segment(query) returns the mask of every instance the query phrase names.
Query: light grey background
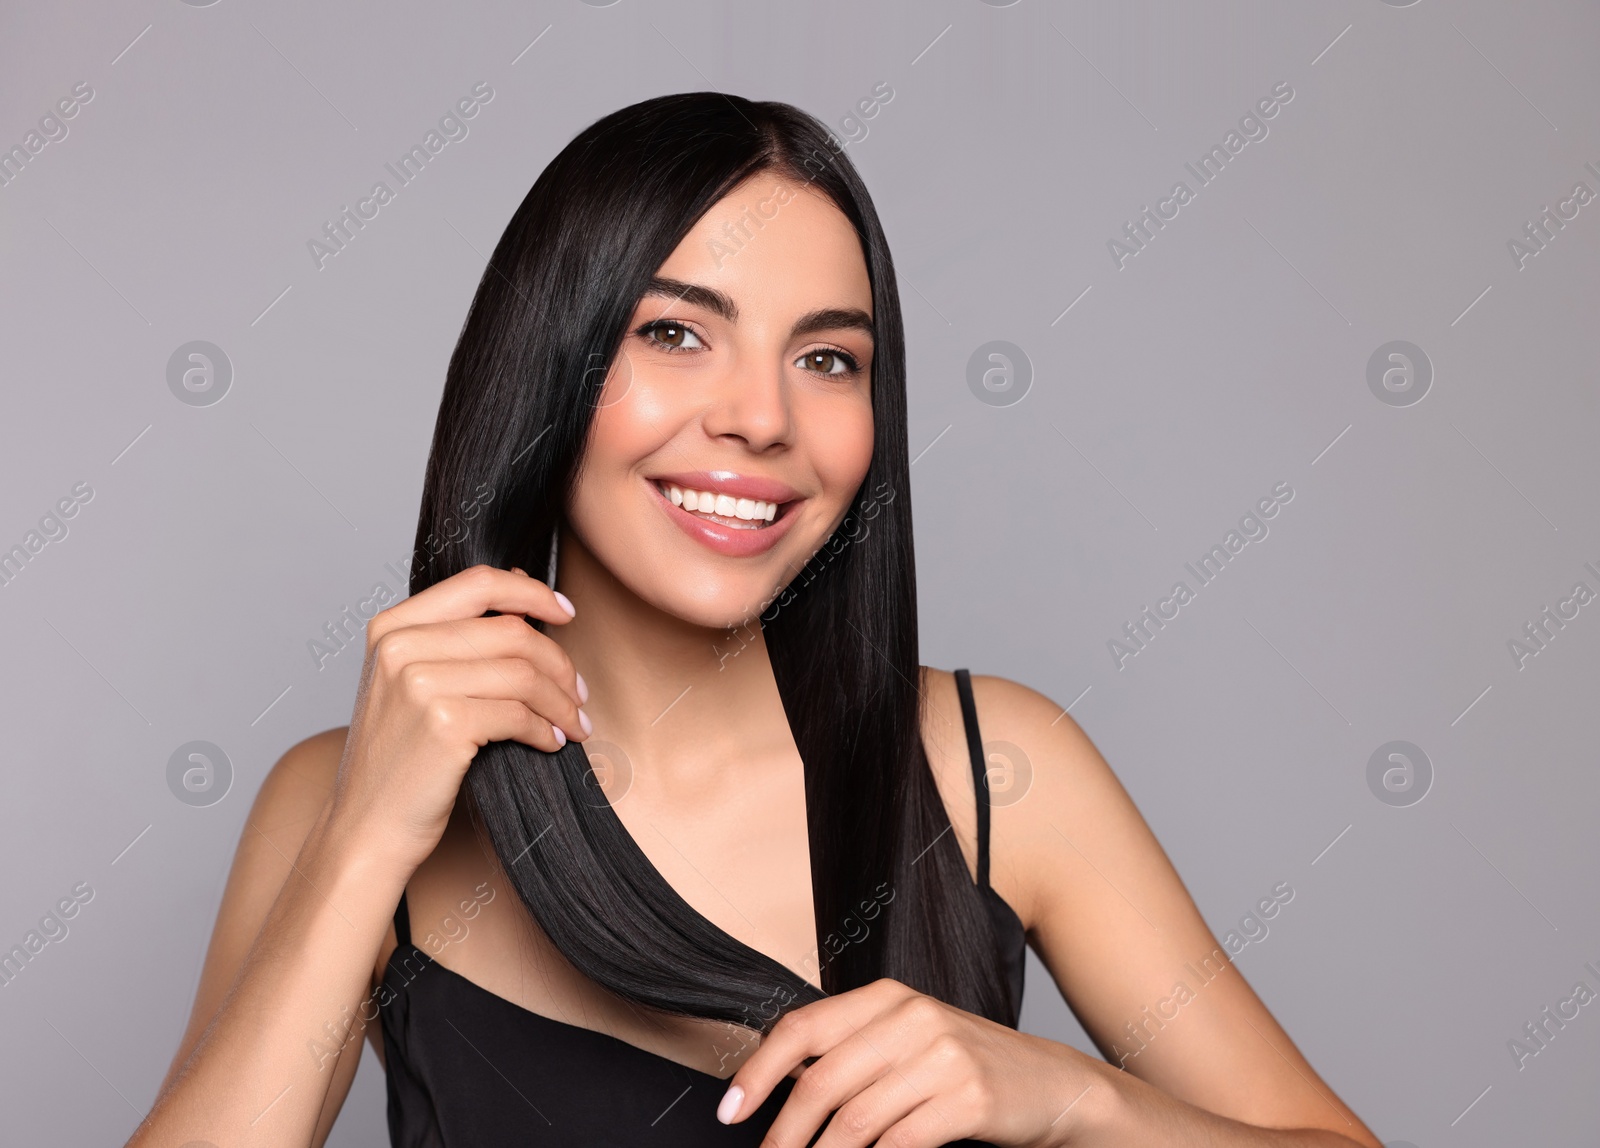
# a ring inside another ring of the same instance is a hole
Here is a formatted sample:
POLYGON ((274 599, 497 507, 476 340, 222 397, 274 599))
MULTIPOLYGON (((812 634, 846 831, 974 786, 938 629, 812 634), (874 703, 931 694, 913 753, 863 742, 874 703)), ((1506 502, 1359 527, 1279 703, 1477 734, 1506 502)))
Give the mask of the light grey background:
MULTIPOLYGON (((1 547, 12 547, 80 481, 94 496, 0 593, 5 666, 0 945, 10 948, 80 881, 95 897, 0 995, 0 1100, 9 1144, 121 1143, 147 1108, 181 1033, 232 849, 262 775, 292 742, 350 718, 357 651, 315 665, 307 643, 408 556, 443 371, 486 255, 540 169, 575 132, 606 112, 657 93, 712 88, 798 103, 835 127, 874 194, 897 259, 908 329, 923 661, 1014 677, 1067 705, 1127 784, 1220 936, 1280 881, 1297 893, 1238 964, 1312 1062, 1383 1139, 1421 1146, 1595 1143, 1600 1003, 1589 1005, 1520 1069, 1507 1043, 1584 981, 1600 991, 1595 822, 1600 604, 1590 604, 1520 669, 1507 643, 1581 581, 1600 592, 1596 376, 1600 201, 1590 202, 1520 269, 1507 243, 1580 182, 1600 193, 1600 12, 1584 3, 1124 3, 490 4, 136 3, 8 5, 0 18, 0 148, 17 144, 81 80, 95 95, 0 193, 1 547), (495 91, 469 128, 319 271, 305 245, 481 80, 495 91), (1107 643, 1157 599, 1281 481, 1295 496, 1225 571, 1119 670, 1107 643), (168 757, 193 739, 222 747, 236 774, 223 800, 195 808, 168 790, 168 757), (235 374, 222 402, 188 406, 167 385, 168 358, 193 339, 222 347, 235 374), (1393 339, 1421 347, 1435 376, 1422 402, 1390 406, 1368 388, 1368 358, 1393 339), (1390 806, 1368 788, 1368 758, 1395 739, 1421 746, 1435 774, 1422 801, 1390 806), (981 403, 968 384, 968 357, 994 339, 1022 348, 1033 380, 1018 403, 981 403), (1295 94, 1209 186, 1186 171, 1282 80, 1295 94), (1106 243, 1182 178, 1195 197, 1119 271, 1106 243), (895 94, 865 124, 845 117, 881 80, 895 94)), ((383 1077, 369 1051, 331 1143, 383 1142, 383 1077)), ((1089 1048, 1038 961, 1031 956, 1025 1028, 1089 1048)))

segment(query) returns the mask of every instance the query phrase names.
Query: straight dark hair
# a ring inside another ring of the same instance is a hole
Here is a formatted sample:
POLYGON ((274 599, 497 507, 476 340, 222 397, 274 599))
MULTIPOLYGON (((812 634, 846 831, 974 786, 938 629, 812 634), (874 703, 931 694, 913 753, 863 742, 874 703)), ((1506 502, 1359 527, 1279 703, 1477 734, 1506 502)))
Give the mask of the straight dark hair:
MULTIPOLYGON (((836 138, 818 120, 792 106, 709 91, 652 98, 605 116, 576 136, 545 168, 513 216, 484 271, 450 360, 425 480, 410 589, 414 593, 471 565, 519 566, 541 577, 579 469, 599 393, 644 287, 703 213, 746 178, 762 172, 827 195, 858 232, 872 286, 875 348, 871 391, 876 436, 870 468, 835 539, 860 538, 813 557, 761 620, 777 686, 804 766, 812 886, 823 990, 832 995, 887 976, 967 1011, 1010 1024, 1018 1006, 998 970, 994 927, 953 834, 923 748, 907 438, 904 334, 891 255, 869 194, 836 138)), ((573 740, 553 755, 507 740, 482 747, 467 774, 468 801, 519 896, 543 932, 579 971, 627 1001, 665 1013, 723 1020, 765 1032, 785 1010, 820 998, 804 977, 719 930, 689 906, 654 868, 603 796, 582 744, 573 740)))

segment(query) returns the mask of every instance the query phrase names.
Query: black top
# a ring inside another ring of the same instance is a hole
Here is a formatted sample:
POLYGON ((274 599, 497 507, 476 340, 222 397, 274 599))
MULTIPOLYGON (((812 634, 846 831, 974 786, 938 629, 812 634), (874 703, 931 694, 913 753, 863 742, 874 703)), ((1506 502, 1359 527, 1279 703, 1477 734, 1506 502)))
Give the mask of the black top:
MULTIPOLYGON (((719 1124, 714 1112, 727 1080, 683 1065, 611 1035, 535 1013, 493 993, 435 961, 411 942, 407 904, 403 892, 395 916, 398 944, 385 969, 379 1008, 387 1073, 388 1121, 393 1148, 497 1148, 502 1145, 668 1146, 758 1145, 789 1094, 794 1079, 785 1077, 758 1111, 733 1126, 719 1124)), ((1021 1007, 1026 939, 1020 918, 989 884, 989 810, 986 766, 967 669, 955 671, 977 795, 977 883, 995 921, 1000 942, 995 965, 1021 1007)))

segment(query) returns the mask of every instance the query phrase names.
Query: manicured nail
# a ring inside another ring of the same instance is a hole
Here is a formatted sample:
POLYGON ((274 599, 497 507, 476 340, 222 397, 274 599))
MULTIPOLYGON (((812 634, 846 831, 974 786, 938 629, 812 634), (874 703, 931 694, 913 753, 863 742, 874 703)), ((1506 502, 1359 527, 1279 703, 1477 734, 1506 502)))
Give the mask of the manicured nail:
POLYGON ((732 1085, 727 1091, 719 1104, 716 1115, 719 1121, 724 1124, 730 1124, 738 1114, 744 1095, 743 1089, 737 1085, 732 1085))
POLYGON ((586 735, 592 734, 592 721, 584 711, 580 708, 578 711, 581 726, 586 735))
POLYGON ((515 573, 522 574, 526 577, 526 572, 519 567, 513 566, 510 570, 515 573))
POLYGON ((576 683, 580 700, 580 704, 587 702, 589 695, 588 688, 584 679, 580 672, 576 674, 576 683))
POLYGON ((575 617, 575 608, 568 598, 559 591, 555 591, 554 595, 557 600, 570 617, 575 617))
POLYGON ((558 748, 562 747, 566 744, 568 739, 562 730, 558 727, 552 727, 554 735, 558 743, 558 748))

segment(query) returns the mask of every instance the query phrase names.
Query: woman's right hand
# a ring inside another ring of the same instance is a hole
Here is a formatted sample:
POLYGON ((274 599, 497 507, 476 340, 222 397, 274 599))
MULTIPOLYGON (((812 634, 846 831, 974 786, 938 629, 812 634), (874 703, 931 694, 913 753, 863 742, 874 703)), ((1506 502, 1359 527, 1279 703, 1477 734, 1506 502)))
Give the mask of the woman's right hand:
POLYGON ((591 726, 580 708, 588 692, 563 648, 527 622, 524 615, 563 625, 573 617, 566 599, 526 573, 478 565, 457 573, 375 615, 367 624, 366 656, 350 729, 334 786, 330 815, 334 820, 411 872, 430 854, 442 836, 468 767, 480 747, 493 741, 516 740, 550 753, 570 739, 585 740, 591 726))

